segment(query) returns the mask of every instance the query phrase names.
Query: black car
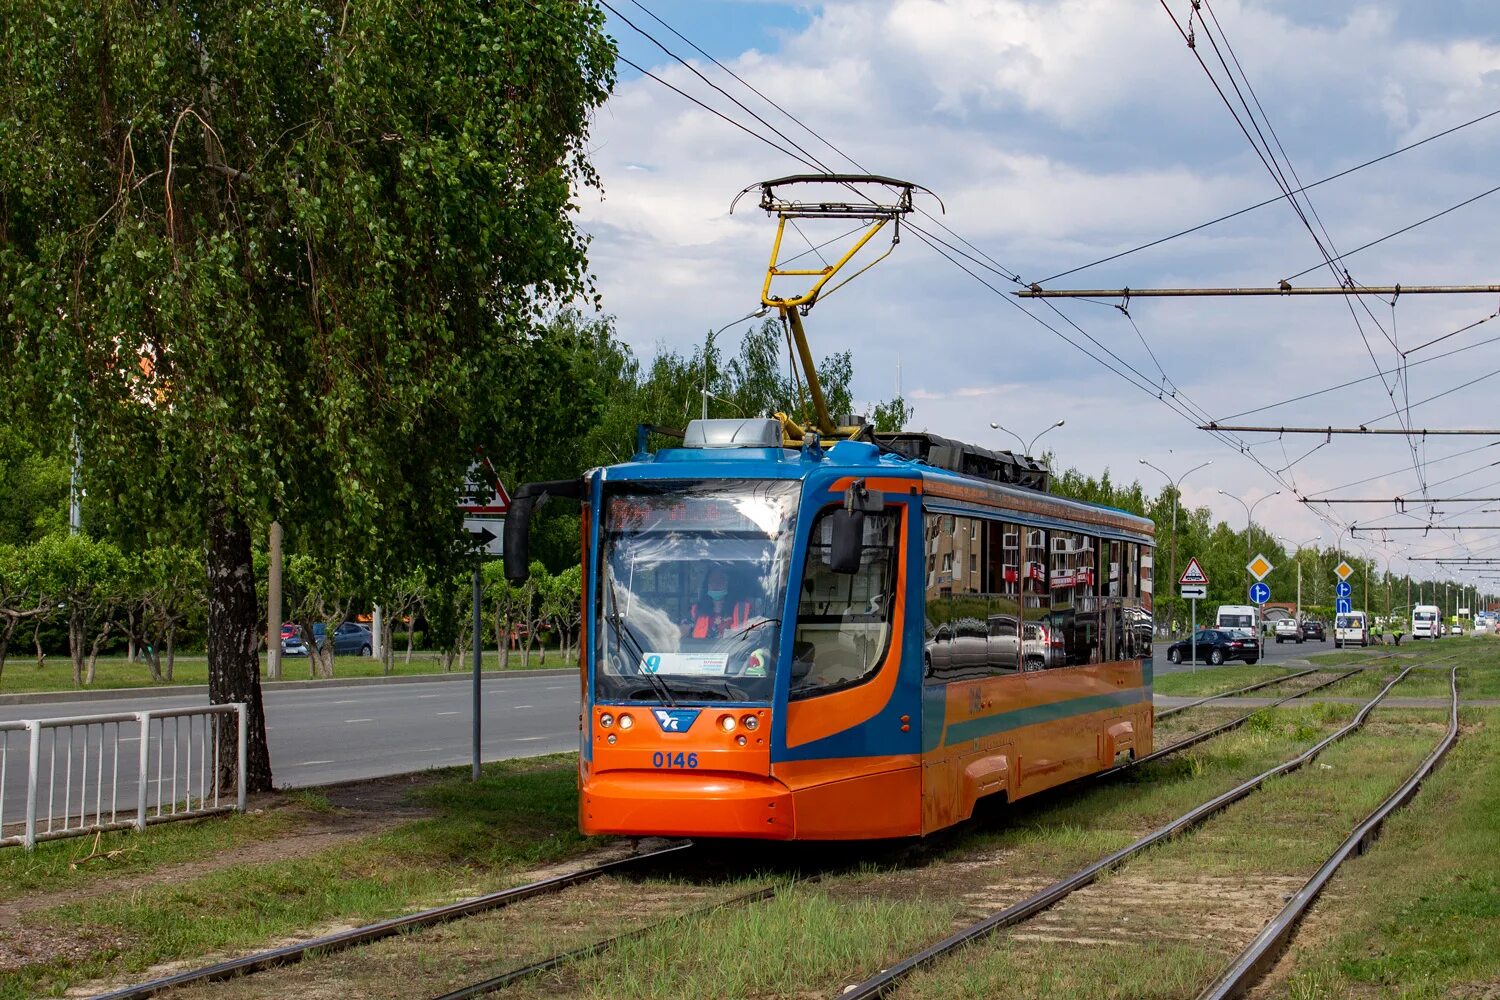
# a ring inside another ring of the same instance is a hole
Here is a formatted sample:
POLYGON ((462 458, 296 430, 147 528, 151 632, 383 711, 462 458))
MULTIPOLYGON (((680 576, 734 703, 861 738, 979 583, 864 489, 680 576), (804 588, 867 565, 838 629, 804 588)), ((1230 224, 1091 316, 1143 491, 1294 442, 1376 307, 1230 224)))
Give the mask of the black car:
POLYGON ((1320 621, 1308 619, 1302 623, 1304 639, 1315 639, 1319 641, 1326 641, 1326 633, 1324 624, 1320 621))
MULTIPOLYGON (((1197 661, 1218 665, 1230 660, 1240 659, 1250 664, 1256 663, 1259 658, 1259 649, 1254 637, 1218 630, 1205 629, 1197 632, 1195 638, 1197 661)), ((1194 642, 1184 638, 1168 646, 1166 655, 1169 662, 1180 663, 1191 658, 1194 642)))

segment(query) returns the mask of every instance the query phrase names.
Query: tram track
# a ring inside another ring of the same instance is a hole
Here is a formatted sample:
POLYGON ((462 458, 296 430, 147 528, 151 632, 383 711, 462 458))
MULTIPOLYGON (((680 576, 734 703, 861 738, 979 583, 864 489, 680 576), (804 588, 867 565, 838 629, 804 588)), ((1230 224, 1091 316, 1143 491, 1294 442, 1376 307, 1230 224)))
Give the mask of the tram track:
MULTIPOLYGON (((676 915, 644 927, 591 944, 565 951, 438 996, 433 1000, 451 1000, 488 995, 528 977, 552 970, 569 963, 599 955, 620 943, 645 936, 682 921, 708 915, 729 906, 766 900, 774 896, 779 886, 750 893, 685 914, 676 915)), ((1175 743, 1151 754, 1101 773, 1095 777, 1115 776, 1135 766, 1160 759, 1242 726, 1254 715, 1267 709, 1258 709, 1205 732, 1175 743)), ((1323 672, 1320 667, 1267 680, 1244 688, 1216 695, 1184 707, 1189 708, 1220 698, 1229 697, 1323 672)), ((1274 707, 1326 688, 1361 673, 1368 668, 1360 667, 1340 672, 1336 677, 1291 693, 1267 707, 1274 707)), ((819 875, 802 880, 803 885, 818 881, 819 875)))
POLYGON ((629 872, 681 854, 693 846, 691 841, 596 864, 571 872, 307 940, 230 959, 100 994, 97 1000, 143 1000, 174 989, 229 980, 295 964, 315 955, 322 956, 503 908, 540 896, 550 894, 606 876, 629 872))
POLYGON ((1249 942, 1210 985, 1199 994, 1198 1000, 1229 1000, 1243 995, 1262 978, 1290 942, 1303 917, 1344 862, 1361 853, 1378 837, 1387 818, 1408 803, 1456 743, 1460 732, 1457 670, 1456 666, 1450 670, 1450 702, 1447 728, 1443 737, 1406 780, 1366 816, 1261 931, 1249 942))
MULTIPOLYGON (((168 991, 234 979, 298 964, 314 956, 320 957, 497 910, 540 896, 549 895, 607 876, 631 874, 661 861, 681 859, 694 844, 689 842, 610 861, 500 891, 208 965, 101 994, 108 1000, 128 1000, 155 996, 168 991)), ((621 943, 641 937, 674 924, 707 916, 720 910, 769 900, 792 884, 805 885, 821 878, 821 872, 752 890, 537 960, 440 995, 444 998, 485 995, 531 977, 602 953, 621 943)), ((1367 667, 1357 667, 1317 684, 1292 692, 1272 703, 1092 777, 1096 779, 1111 776, 1182 751, 1246 724, 1254 715, 1324 689, 1363 672, 1367 667)), ((1175 713, 1220 699, 1294 680, 1320 672, 1314 668, 1205 698, 1169 712, 1175 713)), ((1397 680, 1405 677, 1410 667, 1397 680)))
MULTIPOLYGON (((1408 665, 1355 714, 1354 719, 1293 758, 1264 771, 1167 822, 1120 849, 905 958, 867 978, 834 993, 841 1000, 868 1000, 889 995, 911 974, 999 930, 1021 924, 1126 863, 1149 848, 1196 827, 1260 788, 1267 780, 1294 772, 1312 761, 1329 746, 1362 728, 1369 716, 1394 688, 1416 668, 1408 665)), ((1219 732, 1211 731, 1098 775, 1110 775, 1199 743, 1219 732)), ((1350 671, 1329 684, 1341 680, 1358 671, 1350 671)))

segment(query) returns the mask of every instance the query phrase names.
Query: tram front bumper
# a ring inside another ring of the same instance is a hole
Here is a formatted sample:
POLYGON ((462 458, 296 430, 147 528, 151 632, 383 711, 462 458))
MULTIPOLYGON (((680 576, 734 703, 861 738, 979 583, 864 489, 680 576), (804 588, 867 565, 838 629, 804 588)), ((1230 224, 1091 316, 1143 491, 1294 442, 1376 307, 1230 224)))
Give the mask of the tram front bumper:
POLYGON ((615 770, 590 774, 583 784, 580 797, 580 830, 590 835, 668 836, 791 839, 795 832, 795 818, 791 791, 772 778, 709 772, 615 770))

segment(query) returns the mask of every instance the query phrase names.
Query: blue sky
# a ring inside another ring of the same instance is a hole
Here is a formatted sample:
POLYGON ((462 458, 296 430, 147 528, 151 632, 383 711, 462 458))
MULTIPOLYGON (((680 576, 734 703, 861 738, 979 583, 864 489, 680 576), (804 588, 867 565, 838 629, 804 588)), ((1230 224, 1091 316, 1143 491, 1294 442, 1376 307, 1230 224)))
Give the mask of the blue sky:
MULTIPOLYGON (((869 169, 929 184, 948 206, 944 222, 1029 282, 1275 195, 1274 184, 1157 0, 850 0, 812 4, 644 0, 650 8, 869 169)), ((1495 495, 1500 472, 1473 439, 1339 438, 1298 462, 1319 440, 1247 434, 1228 446, 1040 326, 1040 316, 1082 342, 1071 319, 1159 388, 1220 417, 1396 365, 1401 350, 1497 312, 1497 297, 1408 297, 1358 312, 1365 340, 1343 298, 1133 300, 1135 326, 1110 303, 1059 303, 1061 316, 994 296, 911 236, 875 272, 817 306, 807 320, 816 351, 854 350, 857 397, 870 402, 893 395, 898 364, 919 427, 1004 448, 992 419, 1028 437, 1058 418, 1068 422, 1046 438, 1063 464, 1160 485, 1139 457, 1179 472, 1210 458, 1216 464, 1183 484, 1189 500, 1236 523, 1244 512, 1218 488, 1251 499, 1281 491, 1258 508, 1257 519, 1296 542, 1358 523, 1415 523, 1390 509, 1332 508, 1321 519, 1294 499, 1377 475, 1340 496, 1414 495, 1427 483, 1464 473, 1428 495, 1495 495)), ((747 184, 804 168, 627 68, 589 142, 605 191, 580 200, 605 307, 628 342, 647 354, 659 343, 681 350, 754 307, 773 225, 756 211, 727 212, 732 195, 747 184)), ((1210 7, 1304 183, 1500 107, 1500 24, 1490 2, 1211 0, 1210 7)), ((1500 116, 1312 192, 1312 204, 1337 250, 1346 251, 1500 184, 1500 116)), ((1320 260, 1313 239, 1284 201, 1187 238, 1058 280, 1056 287, 1269 285, 1320 260)), ((1346 261, 1359 283, 1491 283, 1500 246, 1500 192, 1346 261)), ((1496 377, 1411 410, 1411 426, 1496 426, 1500 419, 1500 341, 1500 319, 1410 357, 1460 352, 1411 369, 1395 398, 1415 403, 1494 370, 1496 377)), ((1394 408, 1380 381, 1257 414, 1245 422, 1322 425, 1377 420, 1394 408)), ((1500 548, 1500 515, 1476 513, 1461 523, 1496 523, 1496 531, 1367 542, 1384 559, 1500 548)), ((622 53, 758 129, 747 115, 613 18, 622 53)), ((834 167, 846 163, 697 56, 691 62, 834 167)), ((620 11, 655 32, 660 28, 624 0, 620 11)), ((1168 0, 1175 16, 1186 18, 1188 0, 1168 0)))

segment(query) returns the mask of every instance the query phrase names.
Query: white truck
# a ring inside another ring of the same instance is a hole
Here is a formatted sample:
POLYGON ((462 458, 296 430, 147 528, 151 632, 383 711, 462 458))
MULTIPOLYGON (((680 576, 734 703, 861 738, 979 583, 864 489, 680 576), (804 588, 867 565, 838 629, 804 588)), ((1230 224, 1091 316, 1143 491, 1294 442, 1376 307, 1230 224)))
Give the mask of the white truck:
POLYGON ((1442 627, 1440 609, 1433 605, 1416 605, 1412 611, 1412 624, 1411 635, 1413 639, 1434 639, 1442 635, 1442 627))
POLYGON ((1254 606, 1220 605, 1217 611, 1215 627, 1219 630, 1244 632, 1259 640, 1260 634, 1260 609, 1254 606))
POLYGON ((1353 611, 1348 613, 1338 614, 1335 621, 1335 648, 1342 648, 1347 645, 1369 646, 1370 636, 1368 619, 1364 611, 1353 611))

